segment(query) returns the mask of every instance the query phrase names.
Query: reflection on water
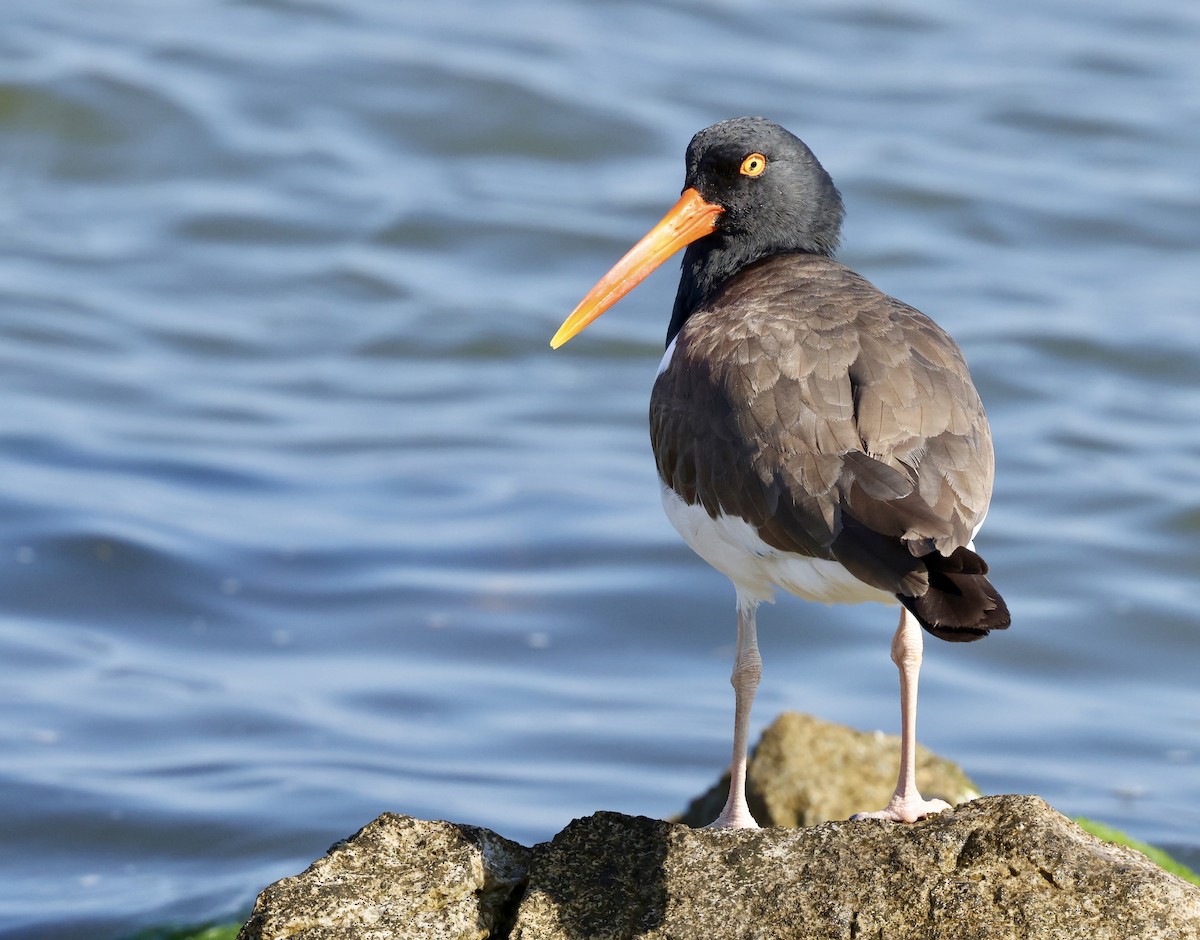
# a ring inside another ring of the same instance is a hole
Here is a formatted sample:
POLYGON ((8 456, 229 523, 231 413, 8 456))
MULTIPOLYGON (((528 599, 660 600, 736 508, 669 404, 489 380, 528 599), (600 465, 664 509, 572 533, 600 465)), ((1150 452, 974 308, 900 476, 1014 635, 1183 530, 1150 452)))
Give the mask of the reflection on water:
MULTIPOLYGON (((653 277, 579 343, 552 355, 547 338, 586 287, 675 200, 689 135, 716 119, 757 111, 785 123, 812 144, 848 199, 845 261, 942 322, 965 347, 997 437, 998 493, 980 544, 1015 615, 1012 630, 969 648, 928 646, 921 736, 991 791, 1026 791, 1185 852, 1200 848, 1200 695, 1195 688, 1198 450, 1187 430, 1200 424, 1193 268, 1198 233, 1196 13, 1181 0, 1140 8, 1025 3, 966 16, 954 5, 838 5, 797 15, 784 4, 516 6, 411 10, 373 0, 344 4, 41 5, 18 1, 0 40, 0 365, 5 391, 0 457, 0 735, 3 739, 0 929, 42 937, 117 936, 148 924, 226 916, 384 809, 476 822, 528 843, 597 808, 669 815, 713 780, 728 757, 733 619, 730 586, 687 552, 661 516, 645 430, 646 403, 675 285, 669 269, 653 277)), ((867 728, 897 726, 890 614, 878 608, 825 609, 787 599, 761 615, 765 669, 755 727, 789 707, 867 728)))

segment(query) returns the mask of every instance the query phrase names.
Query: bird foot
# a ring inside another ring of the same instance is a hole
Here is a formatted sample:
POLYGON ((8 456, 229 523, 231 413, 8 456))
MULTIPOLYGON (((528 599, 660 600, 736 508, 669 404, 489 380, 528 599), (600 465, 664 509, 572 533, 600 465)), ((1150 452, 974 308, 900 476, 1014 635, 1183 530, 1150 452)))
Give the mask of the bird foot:
POLYGON ((703 828, 708 829, 720 829, 724 828, 737 829, 757 829, 761 828, 745 806, 732 809, 727 805, 713 822, 703 828))
POLYGON ((910 796, 894 795, 887 807, 879 811, 856 813, 849 818, 854 822, 868 819, 881 819, 896 822, 912 823, 920 819, 943 812, 952 808, 948 803, 940 799, 925 800, 917 794, 910 796))

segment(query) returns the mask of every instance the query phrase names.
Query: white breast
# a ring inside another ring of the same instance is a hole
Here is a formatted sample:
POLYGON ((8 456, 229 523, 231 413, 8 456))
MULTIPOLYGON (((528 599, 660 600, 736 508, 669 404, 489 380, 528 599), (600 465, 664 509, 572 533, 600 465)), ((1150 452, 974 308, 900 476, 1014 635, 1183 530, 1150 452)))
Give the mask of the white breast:
POLYGON ((859 603, 872 601, 897 604, 895 596, 858 580, 836 561, 811 558, 775 549, 762 540, 753 526, 738 517, 720 515, 713 519, 702 506, 688 504, 668 486, 662 485, 662 501, 667 517, 689 546, 710 565, 727 576, 747 599, 773 601, 775 588, 780 588, 803 598, 824 603, 859 603))
POLYGON ((675 350, 677 336, 672 338, 670 343, 669 343, 661 360, 656 374, 656 378, 664 373, 669 366, 675 350))

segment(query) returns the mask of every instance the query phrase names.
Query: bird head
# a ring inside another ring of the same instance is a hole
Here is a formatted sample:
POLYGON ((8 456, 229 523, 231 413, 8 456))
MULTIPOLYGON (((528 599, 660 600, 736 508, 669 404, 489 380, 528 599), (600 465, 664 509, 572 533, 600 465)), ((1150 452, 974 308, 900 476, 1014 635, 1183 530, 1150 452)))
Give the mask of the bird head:
POLYGON ((607 310, 678 250, 688 247, 670 336, 694 306, 718 285, 750 263, 773 254, 790 251, 832 255, 839 239, 843 212, 841 197, 829 176, 803 141, 777 124, 759 117, 742 117, 715 124, 696 134, 687 148, 684 191, 677 204, 588 293, 550 341, 557 349, 607 310))

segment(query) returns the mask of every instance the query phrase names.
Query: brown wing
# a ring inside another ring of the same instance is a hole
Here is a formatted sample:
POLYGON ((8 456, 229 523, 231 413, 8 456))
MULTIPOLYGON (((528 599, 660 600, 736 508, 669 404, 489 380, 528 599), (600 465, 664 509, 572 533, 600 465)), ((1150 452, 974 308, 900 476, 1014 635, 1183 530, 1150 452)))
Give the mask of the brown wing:
POLYGON ((765 542, 780 549, 839 561, 866 583, 903 595, 922 596, 929 586, 929 566, 918 559, 935 551, 949 557, 969 542, 989 503, 993 476, 993 455, 986 417, 959 349, 948 335, 918 311, 887 296, 841 264, 817 256, 791 255, 768 259, 743 271, 716 297, 690 317, 678 335, 671 365, 656 381, 651 403, 651 434, 660 477, 690 503, 701 503, 710 514, 738 515, 755 525, 765 542))

